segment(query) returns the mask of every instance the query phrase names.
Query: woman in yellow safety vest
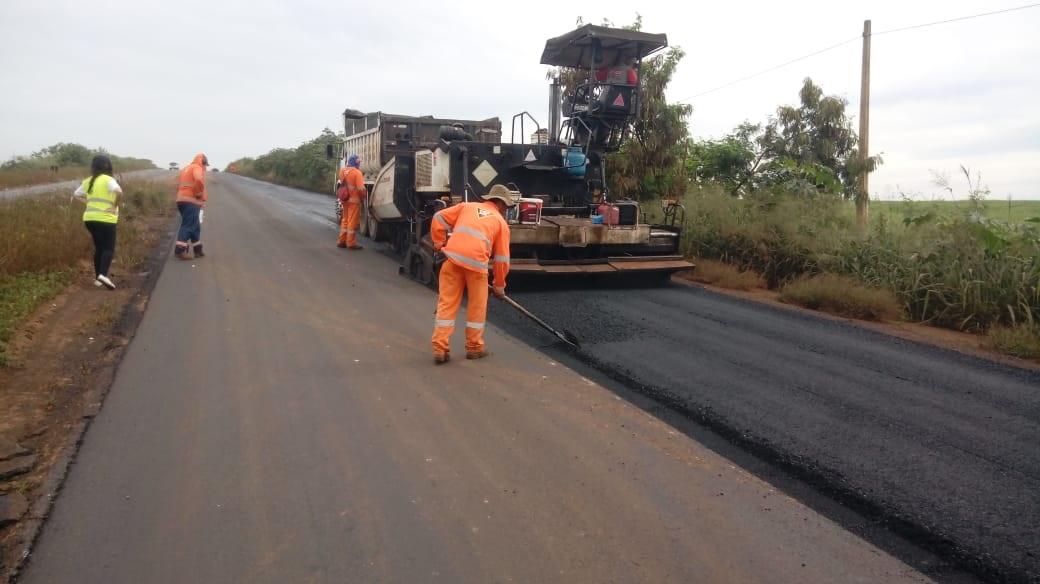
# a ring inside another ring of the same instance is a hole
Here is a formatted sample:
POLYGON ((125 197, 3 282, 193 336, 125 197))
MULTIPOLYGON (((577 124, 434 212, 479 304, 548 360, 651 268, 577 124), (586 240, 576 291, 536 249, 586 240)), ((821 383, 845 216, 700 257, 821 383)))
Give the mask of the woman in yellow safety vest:
POLYGON ((83 221, 93 240, 95 249, 94 258, 95 286, 104 286, 110 290, 115 290, 115 285, 109 277, 109 269, 115 252, 119 200, 122 195, 122 189, 114 178, 111 160, 106 155, 98 155, 93 158, 91 166, 91 176, 85 179, 73 194, 74 198, 86 203, 83 221))

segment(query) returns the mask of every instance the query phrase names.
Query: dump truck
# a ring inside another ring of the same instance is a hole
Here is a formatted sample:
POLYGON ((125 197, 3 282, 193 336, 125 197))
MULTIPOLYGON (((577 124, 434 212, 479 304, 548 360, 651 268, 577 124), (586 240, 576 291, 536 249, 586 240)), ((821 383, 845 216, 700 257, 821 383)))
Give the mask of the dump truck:
POLYGON ((531 275, 643 273, 647 279, 668 277, 673 272, 694 267, 679 254, 685 211, 676 203, 665 203, 662 223, 648 224, 641 203, 611 192, 606 183, 605 155, 620 149, 639 110, 640 86, 637 72, 643 59, 667 46, 665 35, 587 25, 546 42, 540 63, 579 72, 579 82, 566 84, 558 77, 550 81, 549 124, 544 129, 529 111, 513 116, 510 141, 504 142, 500 119, 472 120, 359 112, 348 108, 343 114, 345 140, 338 147, 327 145, 329 158, 360 154, 368 195, 362 212, 361 232, 373 240, 388 243, 402 260, 401 272, 425 283, 435 284, 439 264, 429 238, 430 223, 435 212, 460 202, 481 200, 494 185, 505 185, 521 202, 509 212, 511 247, 511 275, 531 275), (524 141, 528 127, 535 129, 530 143, 524 141))

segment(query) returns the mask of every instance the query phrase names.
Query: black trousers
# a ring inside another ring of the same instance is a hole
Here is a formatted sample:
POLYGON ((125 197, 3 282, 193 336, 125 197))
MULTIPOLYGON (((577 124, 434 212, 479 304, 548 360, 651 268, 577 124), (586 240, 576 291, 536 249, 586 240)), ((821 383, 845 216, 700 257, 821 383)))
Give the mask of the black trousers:
POLYGON ((86 228, 90 233, 95 246, 94 261, 95 274, 108 276, 109 269, 114 256, 116 241, 117 225, 113 223, 108 223, 96 221, 84 221, 86 228))

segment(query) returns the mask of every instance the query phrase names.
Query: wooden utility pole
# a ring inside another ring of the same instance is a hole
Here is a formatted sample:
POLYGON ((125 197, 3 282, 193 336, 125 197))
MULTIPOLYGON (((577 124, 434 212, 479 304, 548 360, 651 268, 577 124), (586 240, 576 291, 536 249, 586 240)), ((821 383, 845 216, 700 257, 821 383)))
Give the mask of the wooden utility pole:
POLYGON ((869 113, 871 20, 865 20, 863 31, 862 66, 859 130, 859 147, 860 159, 864 166, 864 170, 859 177, 859 183, 856 195, 856 209, 857 225, 861 232, 866 232, 869 222, 869 173, 865 170, 869 155, 869 113))

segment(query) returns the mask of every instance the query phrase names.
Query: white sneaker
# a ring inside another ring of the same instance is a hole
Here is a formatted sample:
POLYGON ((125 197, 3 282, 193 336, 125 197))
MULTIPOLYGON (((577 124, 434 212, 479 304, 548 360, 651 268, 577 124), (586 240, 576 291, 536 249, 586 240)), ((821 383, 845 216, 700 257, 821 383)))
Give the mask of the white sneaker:
POLYGON ((114 290, 116 287, 114 283, 105 275, 98 275, 96 280, 110 290, 114 290))
POLYGON ((95 287, 99 287, 103 286, 103 285, 100 280, 96 278, 93 282, 93 284, 95 287))

